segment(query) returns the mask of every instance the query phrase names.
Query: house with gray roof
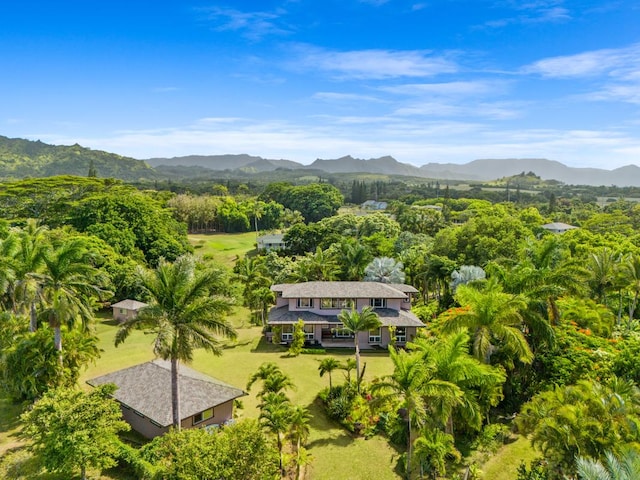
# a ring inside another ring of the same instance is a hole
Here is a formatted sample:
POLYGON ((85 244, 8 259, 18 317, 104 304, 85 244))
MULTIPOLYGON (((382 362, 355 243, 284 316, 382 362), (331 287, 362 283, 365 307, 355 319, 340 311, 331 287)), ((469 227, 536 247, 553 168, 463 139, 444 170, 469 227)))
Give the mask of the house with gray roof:
POLYGON ((148 305, 148 304, 134 300, 126 299, 119 302, 112 304, 111 306, 113 310, 113 319, 118 321, 121 323, 126 321, 137 316, 139 311, 140 310, 148 305))
MULTIPOLYGON (((412 286, 401 284, 388 284, 376 282, 333 282, 316 281, 293 284, 278 284, 270 287, 276 294, 276 305, 269 311, 268 324, 271 328, 278 328, 280 332, 280 340, 284 343, 290 343, 293 338, 293 326, 300 319, 304 321, 305 340, 312 345, 332 346, 352 346, 354 336, 344 330, 337 316, 341 311, 355 309, 360 312, 366 306, 373 307, 381 322, 381 327, 373 331, 358 333, 361 348, 386 348, 391 342, 391 335, 395 335, 396 344, 403 345, 415 337, 418 328, 424 327, 423 323, 411 310, 412 297, 419 291, 412 286)), ((273 339, 273 333, 267 333, 267 337, 273 339)))
POLYGON ((283 239, 284 234, 269 234, 261 236, 257 239, 257 250, 264 250, 268 252, 272 250, 280 250, 286 248, 286 244, 283 239))
POLYGON ((542 225, 542 228, 549 231, 553 233, 563 233, 569 230, 575 229, 579 228, 578 227, 568 224, 560 222, 555 222, 542 225))
MULTIPOLYGON (((113 372, 87 381, 88 385, 95 386, 111 383, 118 387, 113 396, 120 403, 123 417, 135 430, 147 438, 153 438, 167 432, 172 424, 171 373, 170 362, 158 359, 113 372)), ((233 419, 233 404, 234 400, 247 394, 242 390, 184 366, 179 365, 179 376, 181 423, 182 428, 200 428, 221 425, 233 419)))

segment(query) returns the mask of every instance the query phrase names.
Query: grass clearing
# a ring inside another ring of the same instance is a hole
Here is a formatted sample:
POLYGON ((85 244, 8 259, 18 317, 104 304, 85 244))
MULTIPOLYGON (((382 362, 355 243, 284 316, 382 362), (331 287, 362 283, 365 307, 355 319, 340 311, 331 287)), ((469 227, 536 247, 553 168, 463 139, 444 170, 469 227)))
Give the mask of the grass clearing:
POLYGON ((481 467, 483 474, 482 478, 486 480, 514 480, 517 476, 517 469, 523 460, 527 465, 540 454, 535 451, 526 437, 518 436, 514 441, 505 445, 486 461, 481 467))
POLYGON ((222 233, 206 234, 190 234, 188 237, 190 242, 194 249, 196 255, 204 257, 211 258, 217 262, 230 268, 234 266, 237 257, 242 257, 247 253, 255 249, 256 237, 256 232, 245 232, 247 233, 229 234, 222 233))

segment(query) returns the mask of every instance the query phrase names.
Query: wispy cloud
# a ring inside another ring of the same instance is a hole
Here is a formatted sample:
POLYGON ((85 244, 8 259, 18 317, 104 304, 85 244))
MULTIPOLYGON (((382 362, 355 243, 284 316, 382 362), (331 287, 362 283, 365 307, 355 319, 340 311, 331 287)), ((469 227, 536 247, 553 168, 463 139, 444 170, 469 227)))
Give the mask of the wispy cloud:
POLYGON ((380 90, 391 93, 404 95, 415 96, 435 95, 438 96, 469 96, 482 95, 494 92, 503 87, 498 87, 498 82, 476 81, 452 81, 454 82, 394 85, 386 87, 381 87, 380 90))
POLYGON ((358 94, 349 93, 329 92, 317 92, 311 96, 313 99, 318 100, 329 102, 346 102, 351 103, 355 102, 360 103, 360 102, 377 103, 387 103, 381 99, 374 96, 358 94))
POLYGON ((571 11, 563 6, 564 2, 561 0, 541 0, 527 2, 511 1, 506 3, 506 6, 514 11, 513 15, 485 22, 481 27, 486 28, 502 28, 509 25, 518 24, 555 23, 568 21, 572 19, 571 11))
POLYGON ((287 26, 281 21, 281 17, 286 13, 284 10, 270 11, 262 11, 246 12, 234 9, 215 6, 197 9, 205 15, 206 20, 212 22, 216 30, 221 31, 239 31, 244 37, 254 41, 258 41, 269 35, 285 35, 291 33, 291 28, 287 26))
POLYGON ((521 71, 527 74, 536 74, 546 78, 557 79, 590 79, 592 91, 578 95, 582 99, 599 101, 608 100, 621 101, 640 105, 640 44, 635 44, 625 48, 615 49, 602 49, 571 55, 554 57, 543 59, 524 67, 521 71))
POLYGON ((445 73, 455 73, 458 69, 457 64, 445 56, 439 55, 433 55, 431 51, 413 50, 386 50, 378 49, 343 51, 332 51, 306 45, 300 45, 295 48, 298 57, 291 67, 296 68, 314 69, 330 72, 335 78, 344 79, 385 79, 405 77, 429 77, 445 73))

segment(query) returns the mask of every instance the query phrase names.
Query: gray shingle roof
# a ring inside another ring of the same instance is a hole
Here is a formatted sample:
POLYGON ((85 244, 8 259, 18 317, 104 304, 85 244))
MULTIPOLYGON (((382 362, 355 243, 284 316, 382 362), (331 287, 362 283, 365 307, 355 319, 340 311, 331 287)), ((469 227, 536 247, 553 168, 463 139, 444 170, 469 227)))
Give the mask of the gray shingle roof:
MULTIPOLYGON (((403 299, 407 297, 406 293, 394 285, 375 282, 362 282, 316 281, 293 284, 277 284, 272 286, 271 289, 276 292, 282 292, 282 298, 394 298, 398 298, 403 299)), ((409 289, 414 287, 406 286, 409 289)))
MULTIPOLYGON (((114 398, 123 404, 135 410, 164 427, 172 425, 170 362, 162 360, 155 360, 110 373, 87 381, 90 386, 97 386, 109 383, 115 384, 118 388, 114 394, 114 398)), ((184 366, 180 364, 179 368, 180 382, 180 402, 182 419, 242 396, 246 394, 244 391, 184 366)))
POLYGON ((148 305, 147 303, 141 302, 134 300, 126 299, 111 305, 111 307, 116 308, 120 308, 130 310, 138 310, 148 305))
POLYGON ((550 230, 564 230, 577 229, 578 227, 568 224, 560 222, 552 222, 554 223, 550 223, 542 225, 542 228, 550 230))

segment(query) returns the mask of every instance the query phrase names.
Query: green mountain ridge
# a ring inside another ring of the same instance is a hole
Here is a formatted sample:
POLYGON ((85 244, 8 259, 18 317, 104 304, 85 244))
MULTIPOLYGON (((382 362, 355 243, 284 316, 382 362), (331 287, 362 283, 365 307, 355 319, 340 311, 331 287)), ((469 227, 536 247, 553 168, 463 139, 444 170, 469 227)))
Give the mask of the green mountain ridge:
POLYGON ((76 144, 68 146, 49 145, 40 141, 34 141, 0 136, 0 178, 9 179, 16 179, 28 177, 47 177, 59 175, 68 175, 87 176, 92 162, 98 176, 121 179, 127 181, 134 181, 144 179, 154 179, 158 177, 157 173, 146 162, 103 151, 90 149, 76 144))

